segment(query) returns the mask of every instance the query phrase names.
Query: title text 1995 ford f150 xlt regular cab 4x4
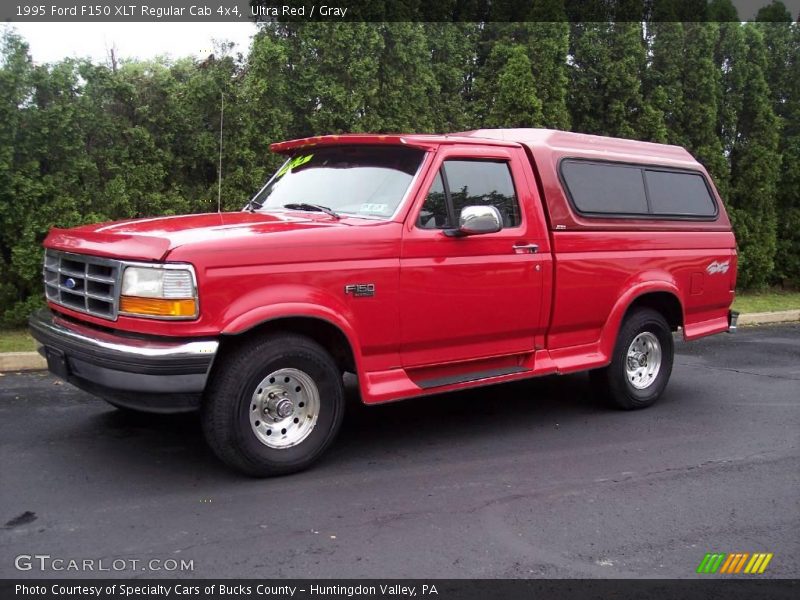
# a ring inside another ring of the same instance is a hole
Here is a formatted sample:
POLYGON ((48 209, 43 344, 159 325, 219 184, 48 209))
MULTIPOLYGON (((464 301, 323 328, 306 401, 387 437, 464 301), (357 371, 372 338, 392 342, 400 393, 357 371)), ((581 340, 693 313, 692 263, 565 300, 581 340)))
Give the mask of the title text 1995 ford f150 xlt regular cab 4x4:
POLYGON ((546 130, 478 130, 454 135, 333 135, 272 144, 271 149, 287 156, 286 162, 241 212, 153 218, 51 231, 45 241, 44 286, 49 308, 32 315, 29 325, 53 373, 119 407, 163 413, 200 409, 205 436, 217 455, 230 465, 253 476, 296 472, 314 462, 331 443, 341 423, 344 405, 343 372, 356 373, 363 403, 373 404, 544 375, 591 370, 593 385, 622 409, 649 407, 665 390, 673 366, 673 332, 680 328, 687 341, 736 328, 736 314, 730 311, 736 280, 736 244, 725 209, 705 169, 680 147, 546 130))

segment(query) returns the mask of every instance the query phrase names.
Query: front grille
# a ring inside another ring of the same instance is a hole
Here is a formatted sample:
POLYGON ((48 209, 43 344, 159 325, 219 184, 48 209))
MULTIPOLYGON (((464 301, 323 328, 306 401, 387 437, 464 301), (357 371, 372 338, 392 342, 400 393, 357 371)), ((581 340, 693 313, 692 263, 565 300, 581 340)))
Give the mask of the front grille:
POLYGON ((43 271, 46 297, 50 301, 76 311, 111 320, 117 319, 119 298, 118 292, 121 269, 120 261, 51 250, 46 250, 43 271))

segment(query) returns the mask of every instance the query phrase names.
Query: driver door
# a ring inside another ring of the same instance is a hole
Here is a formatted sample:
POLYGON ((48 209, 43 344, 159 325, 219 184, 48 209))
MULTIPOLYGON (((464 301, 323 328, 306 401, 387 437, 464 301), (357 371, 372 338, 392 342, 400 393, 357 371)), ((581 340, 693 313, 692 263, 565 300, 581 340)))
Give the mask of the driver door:
POLYGON ((536 253, 537 244, 547 248, 547 242, 536 237, 543 228, 534 226, 535 211, 525 210, 535 199, 519 161, 526 160, 521 149, 500 146, 492 148, 454 145, 441 148, 406 221, 400 260, 401 326, 401 357, 404 369, 530 353, 534 352, 534 337, 541 329, 542 277, 541 255, 536 253), (490 204, 498 208, 503 219, 503 227, 499 232, 459 237, 447 235, 446 231, 458 226, 460 211, 466 206, 490 204))

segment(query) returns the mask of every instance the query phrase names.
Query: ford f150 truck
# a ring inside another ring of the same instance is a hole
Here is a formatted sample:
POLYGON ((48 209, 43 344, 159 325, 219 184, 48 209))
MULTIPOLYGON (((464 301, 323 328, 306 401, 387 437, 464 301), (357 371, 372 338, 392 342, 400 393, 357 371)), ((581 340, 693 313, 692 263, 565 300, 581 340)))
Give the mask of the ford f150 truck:
POLYGON ((286 162, 240 212, 153 218, 52 230, 45 241, 43 275, 48 308, 31 316, 30 326, 52 373, 122 408, 165 413, 200 409, 205 436, 218 457, 251 476, 275 475, 305 468, 321 456, 339 430, 344 408, 343 373, 355 373, 363 403, 374 404, 545 375, 590 370, 594 387, 623 410, 648 407, 663 393, 673 367, 673 331, 690 340, 736 328, 736 314, 730 311, 736 281, 737 247, 723 204, 705 169, 681 147, 547 130, 477 130, 453 135, 331 135, 272 144, 271 150, 286 155, 286 162))

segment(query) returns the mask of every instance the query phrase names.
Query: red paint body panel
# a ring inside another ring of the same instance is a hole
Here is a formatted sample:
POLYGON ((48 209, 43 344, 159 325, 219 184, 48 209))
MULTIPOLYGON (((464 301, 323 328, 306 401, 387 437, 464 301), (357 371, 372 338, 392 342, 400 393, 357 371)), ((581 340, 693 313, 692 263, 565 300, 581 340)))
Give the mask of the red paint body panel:
POLYGON ((302 212, 204 214, 128 221, 52 231, 44 243, 47 248, 139 261, 191 263, 196 270, 201 314, 193 321, 166 321, 120 316, 114 323, 51 304, 51 308, 85 322, 123 331, 162 336, 234 336, 276 319, 300 317, 324 321, 340 329, 352 348, 364 402, 376 403, 559 372, 583 370, 608 364, 625 311, 644 293, 669 293, 679 302, 685 338, 692 339, 726 330, 736 277, 736 244, 724 206, 714 190, 720 213, 713 221, 583 218, 572 210, 559 179, 558 164, 564 157, 584 158, 673 167, 707 173, 683 148, 544 130, 483 130, 448 136, 410 135, 356 135, 326 136, 273 144, 272 150, 288 154, 315 146, 366 144, 408 145, 426 150, 424 161, 402 204, 391 219, 379 220, 302 212), (521 208, 521 225, 491 234, 457 237, 414 225, 442 161, 449 158, 498 160, 508 162, 521 208), (375 297, 358 297, 344 292, 346 284, 373 283, 375 297), (706 269, 714 261, 730 264, 726 273, 711 273, 706 269), (537 244, 536 254, 515 253, 513 245, 537 244), (475 373, 475 380, 454 382, 456 378, 475 373), (432 380, 444 382, 430 389, 424 382, 432 380))
MULTIPOLYGON (((502 230, 496 234, 455 238, 447 237, 439 230, 420 229, 414 226, 424 198, 424 193, 410 209, 403 235, 400 269, 400 284, 404 301, 400 313, 403 366, 409 368, 446 362, 458 362, 534 351, 534 338, 544 331, 541 308, 543 292, 541 264, 550 262, 549 241, 543 215, 534 208, 541 205, 534 187, 520 184, 518 192, 523 209, 521 226, 502 230), (536 243, 541 248, 539 254, 515 254, 512 247, 520 243, 536 243)), ((516 181, 526 182, 522 149, 455 144, 440 150, 422 185, 424 191, 429 188, 442 161, 447 159, 480 158, 508 160, 512 167, 512 175, 516 181)))
POLYGON ((641 284, 651 284, 650 291, 667 291, 676 295, 683 308, 684 326, 688 328, 711 311, 727 319, 727 311, 733 299, 729 278, 705 275, 706 265, 715 260, 735 260, 734 239, 731 232, 655 232, 582 231, 578 232, 553 232, 555 253, 557 257, 555 302, 549 329, 548 347, 552 349, 597 341, 613 308, 626 292, 641 284), (705 292, 696 296, 689 293, 691 278, 695 273, 705 278, 705 292))

